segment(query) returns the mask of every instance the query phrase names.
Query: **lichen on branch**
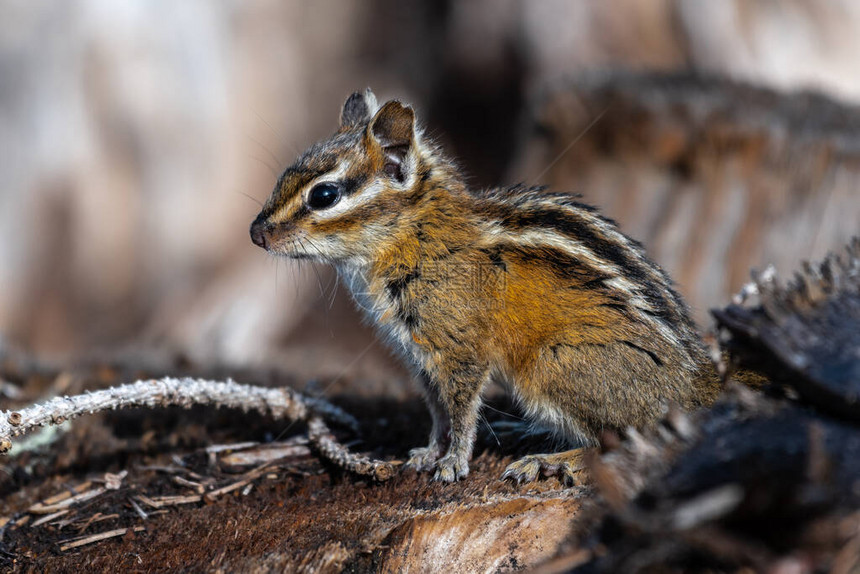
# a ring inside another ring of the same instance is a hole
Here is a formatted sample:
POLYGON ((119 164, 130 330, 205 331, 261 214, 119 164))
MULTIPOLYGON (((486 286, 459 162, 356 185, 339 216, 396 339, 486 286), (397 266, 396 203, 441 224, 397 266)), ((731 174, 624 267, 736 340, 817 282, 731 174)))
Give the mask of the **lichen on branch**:
POLYGON ((131 407, 163 408, 174 406, 189 408, 195 405, 206 405, 254 411, 280 419, 309 422, 311 441, 322 455, 346 470, 384 480, 393 474, 393 463, 377 461, 350 452, 334 438, 323 421, 325 419, 358 431, 358 423, 354 417, 326 400, 306 396, 287 388, 269 388, 237 383, 231 380, 219 381, 190 378, 168 378, 145 380, 73 396, 58 397, 20 409, 0 412, 0 454, 8 453, 12 449, 14 437, 20 436, 46 425, 56 425, 85 414, 131 407))

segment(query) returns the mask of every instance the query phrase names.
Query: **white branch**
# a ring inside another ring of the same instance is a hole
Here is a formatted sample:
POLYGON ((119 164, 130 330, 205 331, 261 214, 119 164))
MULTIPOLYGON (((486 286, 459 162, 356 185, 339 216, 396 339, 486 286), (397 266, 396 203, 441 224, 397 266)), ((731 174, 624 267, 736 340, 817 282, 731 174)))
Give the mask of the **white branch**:
POLYGON ((342 468, 354 473, 367 476, 371 476, 377 480, 384 481, 392 477, 395 473, 399 463, 393 462, 374 460, 362 455, 352 453, 344 446, 337 442, 321 418, 313 416, 308 422, 308 435, 310 440, 323 456, 342 468))
POLYGON ((275 417, 296 421, 309 421, 309 434, 321 453, 336 464, 356 473, 372 475, 381 481, 389 478, 393 467, 388 463, 373 460, 351 453, 336 441, 322 421, 322 417, 357 430, 357 421, 345 411, 322 399, 307 397, 286 388, 269 388, 239 384, 229 380, 225 382, 187 378, 165 378, 157 380, 148 380, 69 397, 56 397, 44 403, 32 405, 21 410, 0 412, 0 454, 9 452, 12 447, 12 439, 45 425, 55 425, 84 414, 126 407, 148 407, 152 408, 174 406, 190 407, 199 404, 242 409, 246 412, 252 410, 275 417))

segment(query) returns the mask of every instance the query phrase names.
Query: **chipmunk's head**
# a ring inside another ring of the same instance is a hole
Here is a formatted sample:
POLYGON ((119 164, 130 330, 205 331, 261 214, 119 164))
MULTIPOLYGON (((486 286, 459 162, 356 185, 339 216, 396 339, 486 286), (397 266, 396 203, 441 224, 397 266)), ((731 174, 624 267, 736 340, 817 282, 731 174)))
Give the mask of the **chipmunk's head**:
POLYGON ((372 91, 350 95, 343 106, 340 128, 333 136, 312 146, 281 176, 270 197, 250 228, 252 242, 274 254, 332 262, 369 260, 373 255, 374 245, 394 233, 398 225, 398 218, 419 193, 422 170, 430 168, 420 165, 419 138, 412 109, 394 100, 379 107, 372 91))

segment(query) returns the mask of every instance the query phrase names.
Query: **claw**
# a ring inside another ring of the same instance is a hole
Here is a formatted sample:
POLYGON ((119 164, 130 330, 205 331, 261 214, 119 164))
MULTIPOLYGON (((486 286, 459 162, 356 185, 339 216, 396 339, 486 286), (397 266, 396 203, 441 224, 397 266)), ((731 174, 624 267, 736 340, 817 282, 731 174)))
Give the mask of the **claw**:
POLYGON ((449 453, 437 461, 436 466, 437 469, 433 480, 449 483, 465 478, 469 472, 468 462, 465 457, 461 457, 455 454, 449 453))
POLYGON ((433 470, 436 466, 437 461, 442 454, 439 448, 432 445, 427 447, 417 448, 410 450, 408 459, 406 466, 414 469, 419 472, 425 472, 433 470))
POLYGON ((510 479, 516 481, 518 485, 527 482, 533 482, 541 473, 546 476, 561 474, 560 478, 563 484, 569 487, 578 484, 583 470, 582 461, 584 449, 576 449, 560 453, 528 455, 510 464, 503 473, 501 479, 505 480, 510 479))
POLYGON ((532 456, 529 456, 510 464, 502 475, 502 479, 512 479, 519 484, 526 482, 531 482, 536 479, 541 468, 540 462, 532 456))

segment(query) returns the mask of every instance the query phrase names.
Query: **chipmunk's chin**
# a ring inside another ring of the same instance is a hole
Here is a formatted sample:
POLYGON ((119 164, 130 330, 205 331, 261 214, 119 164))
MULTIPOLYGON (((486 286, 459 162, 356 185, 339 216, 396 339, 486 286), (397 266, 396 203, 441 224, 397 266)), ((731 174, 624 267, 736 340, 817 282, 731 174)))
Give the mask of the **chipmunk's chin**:
POLYGON ((289 259, 322 263, 334 263, 336 260, 325 254, 308 251, 294 249, 276 246, 269 250, 270 253, 279 257, 284 257, 289 259))
POLYGON ((313 254, 305 251, 301 251, 285 248, 276 247, 268 251, 275 256, 298 260, 316 261, 320 262, 326 260, 317 254, 313 254))
POLYGON ((345 263, 350 257, 337 253, 337 250, 331 250, 326 248, 329 246, 322 244, 311 244, 306 241, 298 240, 294 238, 290 239, 286 239, 275 242, 266 250, 271 254, 279 257, 330 264, 338 266, 345 263))
POLYGON ((301 260, 320 260, 319 254, 314 253, 307 249, 303 248, 300 242, 293 238, 284 237, 275 240, 266 249, 269 254, 279 257, 301 260))

